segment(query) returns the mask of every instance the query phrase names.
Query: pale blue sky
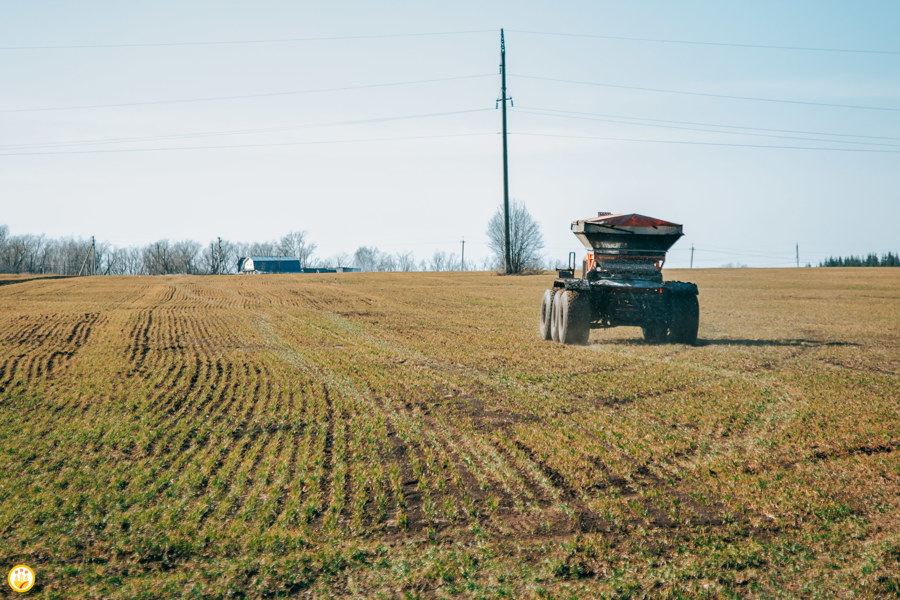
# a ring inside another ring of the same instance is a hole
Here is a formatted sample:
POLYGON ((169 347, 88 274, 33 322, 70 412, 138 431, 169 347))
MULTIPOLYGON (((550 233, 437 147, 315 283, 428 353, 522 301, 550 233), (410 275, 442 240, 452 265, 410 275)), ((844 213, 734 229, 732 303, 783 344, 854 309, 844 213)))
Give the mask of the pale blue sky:
POLYGON ((0 10, 0 220, 14 233, 91 236, 120 246, 189 238, 205 243, 216 236, 245 241, 273 239, 291 230, 306 230, 322 257, 355 250, 361 244, 428 257, 436 250, 457 253, 463 236, 471 261, 487 255, 485 226, 502 198, 499 92, 499 29, 506 28, 509 91, 516 105, 509 111, 510 196, 524 202, 543 228, 548 254, 563 259, 569 250, 582 251, 568 224, 599 211, 638 212, 683 223, 686 235, 670 254, 670 266, 686 266, 692 244, 696 245, 695 265, 791 266, 797 242, 803 263, 829 256, 900 250, 896 229, 900 214, 900 2, 378 2, 98 2, 77 2, 5 1, 0 10))

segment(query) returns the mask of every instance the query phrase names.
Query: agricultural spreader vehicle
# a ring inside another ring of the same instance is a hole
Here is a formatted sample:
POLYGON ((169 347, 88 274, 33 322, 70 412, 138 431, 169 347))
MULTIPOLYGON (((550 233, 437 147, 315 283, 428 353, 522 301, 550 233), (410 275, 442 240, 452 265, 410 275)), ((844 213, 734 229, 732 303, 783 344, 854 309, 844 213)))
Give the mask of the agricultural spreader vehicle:
POLYGON ((571 229, 589 252, 583 261, 582 278, 575 278, 575 253, 570 254, 568 269, 560 270, 552 288, 545 291, 541 302, 540 331, 542 338, 568 344, 587 344, 590 328, 604 328, 618 326, 638 326, 642 328, 644 340, 658 343, 666 342, 692 344, 696 342, 699 323, 698 289, 694 283, 671 281, 664 282, 661 271, 667 251, 682 235, 682 225, 637 214, 620 214, 600 213, 599 217, 571 222, 571 229))

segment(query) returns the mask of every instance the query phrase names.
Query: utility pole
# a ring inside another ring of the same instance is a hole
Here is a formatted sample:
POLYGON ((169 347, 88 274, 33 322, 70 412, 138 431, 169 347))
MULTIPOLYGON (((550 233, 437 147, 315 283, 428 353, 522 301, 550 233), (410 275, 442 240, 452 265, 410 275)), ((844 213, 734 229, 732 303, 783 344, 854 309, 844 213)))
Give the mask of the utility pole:
POLYGON ((91 275, 94 275, 96 273, 95 264, 95 238, 92 234, 91 243, 91 275))
POLYGON ((77 276, 82 276, 84 270, 89 260, 90 260, 90 268, 91 270, 89 274, 93 276, 95 269, 95 239, 93 235, 91 239, 91 244, 90 248, 88 252, 85 256, 77 276))
POLYGON ((693 268, 694 252, 694 246, 692 243, 691 250, 690 266, 691 270, 693 268))
POLYGON ((461 243, 461 270, 465 272, 465 263, 464 259, 465 257, 464 250, 465 246, 465 242, 464 238, 462 238, 461 243))
POLYGON ((510 237, 509 202, 508 169, 507 130, 507 110, 505 49, 504 32, 501 28, 501 91, 502 125, 503 169, 504 191, 504 264, 506 274, 512 273, 510 237))
POLYGON ((796 263, 796 267, 799 268, 799 244, 797 243, 795 247, 796 263))

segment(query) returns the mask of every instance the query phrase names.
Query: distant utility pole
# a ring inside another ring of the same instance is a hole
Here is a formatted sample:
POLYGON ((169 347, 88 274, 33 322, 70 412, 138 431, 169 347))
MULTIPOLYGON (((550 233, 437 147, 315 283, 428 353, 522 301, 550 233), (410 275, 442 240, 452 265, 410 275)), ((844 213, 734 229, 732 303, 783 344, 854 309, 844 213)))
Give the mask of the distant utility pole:
POLYGON ((504 32, 501 28, 501 64, 500 68, 501 76, 501 96, 500 100, 502 111, 502 136, 503 158, 504 202, 504 267, 507 274, 511 273, 512 269, 510 238, 509 201, 508 168, 507 133, 507 111, 505 49, 504 32))
POLYGON ((693 268, 694 252, 694 246, 692 243, 691 250, 690 266, 691 270, 693 268))
POLYGON ((796 262, 796 266, 798 269, 800 265, 799 262, 799 244, 797 243, 795 247, 796 262))
POLYGON ((464 238, 462 238, 461 243, 461 270, 465 272, 465 253, 464 255, 465 242, 464 238))
POLYGON ((95 239, 93 235, 91 238, 91 244, 90 248, 87 253, 79 270, 78 276, 82 276, 84 269, 90 259, 90 275, 95 274, 95 239))

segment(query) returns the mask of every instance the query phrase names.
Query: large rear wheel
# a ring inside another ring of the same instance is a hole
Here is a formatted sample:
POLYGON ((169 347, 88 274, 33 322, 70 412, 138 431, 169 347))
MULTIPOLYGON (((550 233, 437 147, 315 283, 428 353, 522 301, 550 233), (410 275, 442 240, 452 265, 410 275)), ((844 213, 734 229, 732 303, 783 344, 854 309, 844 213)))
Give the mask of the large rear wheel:
POLYGON ((642 328, 643 337, 645 341, 649 343, 662 343, 666 341, 668 328, 665 324, 654 323, 643 327, 642 328))
POLYGON ((542 339, 547 340, 552 340, 552 334, 551 328, 552 320, 552 310, 554 293, 554 289, 549 289, 544 292, 541 303, 540 316, 540 324, 539 328, 542 339))
POLYGON ((674 294, 671 299, 671 318, 669 330, 669 337, 671 342, 692 345, 696 343, 699 325, 699 304, 697 296, 693 294, 674 294))
POLYGON ((575 291, 565 291, 557 296, 559 305, 558 312, 558 337, 560 342, 567 344, 585 345, 588 341, 590 330, 590 307, 588 297, 575 291))

